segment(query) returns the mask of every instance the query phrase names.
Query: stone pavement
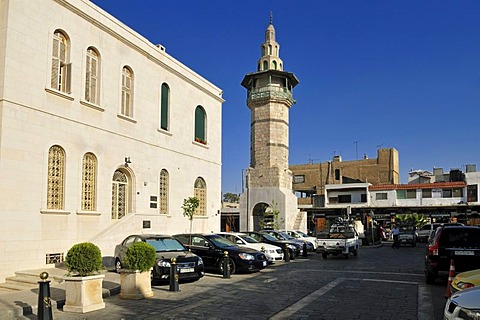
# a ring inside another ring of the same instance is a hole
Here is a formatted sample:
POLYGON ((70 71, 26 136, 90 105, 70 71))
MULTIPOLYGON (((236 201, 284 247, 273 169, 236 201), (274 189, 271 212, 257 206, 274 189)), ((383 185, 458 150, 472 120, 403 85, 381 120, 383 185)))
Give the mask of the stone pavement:
MULTIPOLYGON (((154 297, 140 300, 125 300, 119 298, 119 275, 113 272, 107 272, 104 281, 104 295, 105 309, 82 314, 63 312, 62 307, 66 296, 61 283, 52 282, 51 296, 54 301, 53 312, 53 319, 77 320, 98 319, 153 319, 357 319, 434 319, 429 301, 430 293, 426 299, 422 298, 421 288, 425 288, 420 274, 409 275, 408 272, 377 272, 375 267, 364 263, 376 263, 377 257, 368 257, 367 253, 377 251, 382 255, 391 254, 385 247, 378 250, 370 250, 365 247, 360 252, 359 257, 352 257, 348 260, 334 259, 323 260, 319 255, 312 253, 306 258, 298 258, 288 263, 280 262, 268 267, 260 272, 252 274, 235 274, 229 279, 225 279, 219 274, 207 273, 205 277, 196 282, 180 283, 180 292, 170 292, 168 284, 153 286, 154 297), (391 290, 391 283, 395 283, 396 290, 391 290)), ((38 297, 38 288, 24 292, 0 294, 0 319, 36 319, 36 309, 38 297)), ((52 277, 65 275, 65 270, 58 269, 47 269, 52 277)), ((416 252, 407 252, 408 248, 401 253, 407 258, 416 252)), ((45 270, 34 270, 30 273, 38 275, 45 270)))

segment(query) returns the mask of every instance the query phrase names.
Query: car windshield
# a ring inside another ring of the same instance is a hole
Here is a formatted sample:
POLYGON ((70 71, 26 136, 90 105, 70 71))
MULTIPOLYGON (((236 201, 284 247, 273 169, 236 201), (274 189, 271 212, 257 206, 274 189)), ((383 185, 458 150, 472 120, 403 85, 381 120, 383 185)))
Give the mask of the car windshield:
POLYGON ((297 233, 303 237, 308 237, 308 235, 301 231, 296 231, 296 233, 297 233))
POLYGON ((273 236, 269 234, 263 234, 264 239, 271 241, 277 241, 278 239, 273 236))
POLYGON ((259 242, 250 236, 246 235, 239 235, 239 237, 246 241, 248 243, 257 243, 259 242))
POLYGON ((211 236, 207 238, 216 246, 220 248, 232 247, 233 246, 237 247, 238 245, 223 237, 216 235, 215 236, 211 236))
POLYGON ((279 233, 281 236, 282 237, 286 240, 288 240, 295 239, 295 238, 289 235, 285 232, 279 232, 279 233))
POLYGON ((157 252, 174 251, 184 251, 186 250, 184 246, 178 241, 176 239, 170 238, 149 238, 151 239, 146 239, 146 242, 154 247, 157 252))

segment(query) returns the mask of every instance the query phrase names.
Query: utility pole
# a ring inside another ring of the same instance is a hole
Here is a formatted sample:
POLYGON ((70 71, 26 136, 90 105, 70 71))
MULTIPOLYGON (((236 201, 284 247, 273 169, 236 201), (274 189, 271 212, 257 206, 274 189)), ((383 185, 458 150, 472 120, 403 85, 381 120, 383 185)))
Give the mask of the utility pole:
POLYGON ((358 140, 352 143, 356 144, 355 145, 356 156, 356 160, 358 160, 358 142, 361 140, 358 140))

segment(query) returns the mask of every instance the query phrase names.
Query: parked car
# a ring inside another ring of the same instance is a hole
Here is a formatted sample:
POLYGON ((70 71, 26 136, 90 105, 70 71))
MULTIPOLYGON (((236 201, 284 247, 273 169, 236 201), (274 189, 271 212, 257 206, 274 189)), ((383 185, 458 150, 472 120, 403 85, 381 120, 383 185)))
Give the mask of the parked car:
POLYGON ((450 288, 452 293, 463 290, 473 287, 480 286, 480 269, 474 269, 476 270, 467 271, 458 273, 454 278, 451 283, 451 284, 450 288))
POLYGON ((268 261, 264 253, 247 247, 241 247, 221 236, 216 234, 178 234, 173 236, 193 252, 202 258, 206 269, 213 270, 222 273, 223 269, 224 252, 228 252, 230 271, 231 274, 242 271, 254 272, 262 269, 267 266, 268 261))
MULTIPOLYGON (((282 240, 293 241, 301 245, 302 247, 301 253, 303 253, 303 246, 305 241, 303 240, 297 239, 287 234, 286 232, 274 230, 260 230, 260 232, 267 233, 271 235, 279 240, 282 240)), ((313 246, 310 242, 306 242, 307 251, 313 251, 313 246)))
POLYGON ((469 319, 473 320, 480 319, 480 287, 475 287, 458 292, 452 295, 447 301, 445 305, 444 312, 444 319, 446 320, 469 319))
POLYGON ((425 266, 424 270, 427 283, 434 283, 440 273, 448 273, 450 269, 450 265, 452 258, 457 272, 462 272, 476 269, 480 269, 480 228, 475 226, 441 226, 436 229, 434 236, 430 240, 427 247, 425 257, 425 266))
POLYGON ((151 273, 152 281, 161 280, 168 280, 170 276, 171 258, 175 258, 177 264, 179 280, 195 280, 204 276, 204 267, 202 258, 193 253, 188 251, 179 241, 168 235, 148 234, 131 235, 126 238, 119 244, 115 248, 115 268, 117 272, 123 267, 125 254, 129 246, 136 242, 143 241, 153 246, 156 251, 156 262, 151 273))
POLYGON ((248 235, 243 233, 231 232, 220 232, 216 234, 224 237, 237 245, 242 246, 248 247, 265 253, 266 256, 269 263, 273 263, 275 261, 283 261, 284 257, 282 248, 278 246, 258 241, 252 237, 248 235))
POLYGON ((399 244, 402 245, 411 245, 412 247, 416 246, 417 239, 416 228, 414 225, 404 224, 406 225, 399 225, 400 234, 399 235, 399 244))
POLYGON ((296 239, 309 242, 312 246, 312 250, 310 251, 316 251, 318 243, 317 242, 317 238, 309 236, 305 233, 301 231, 297 230, 279 230, 286 233, 290 236, 296 239))
POLYGON ((274 245, 280 246, 284 249, 286 244, 288 246, 289 254, 289 258, 293 260, 298 256, 299 256, 304 247, 297 242, 285 240, 279 240, 267 233, 249 231, 247 232, 242 232, 248 235, 260 242, 268 243, 274 245))
POLYGON ((417 230, 417 241, 420 242, 428 242, 428 240, 432 231, 435 231, 437 227, 441 226, 441 224, 439 223, 436 223, 432 224, 426 224, 421 227, 417 230))

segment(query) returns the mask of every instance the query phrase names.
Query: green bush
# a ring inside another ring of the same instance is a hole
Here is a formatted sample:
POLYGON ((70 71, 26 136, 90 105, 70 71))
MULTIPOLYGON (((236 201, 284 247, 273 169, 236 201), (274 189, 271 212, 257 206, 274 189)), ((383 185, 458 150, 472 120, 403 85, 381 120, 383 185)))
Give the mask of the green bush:
POLYGON ((144 242, 134 242, 127 250, 125 256, 124 263, 126 268, 132 270, 138 270, 141 272, 149 271, 154 265, 156 260, 156 251, 154 247, 144 242))
POLYGON ((82 243, 78 243, 71 247, 66 256, 65 264, 70 274, 75 274, 81 276, 87 276, 97 274, 102 268, 102 256, 99 247, 92 243, 86 242, 82 243))

